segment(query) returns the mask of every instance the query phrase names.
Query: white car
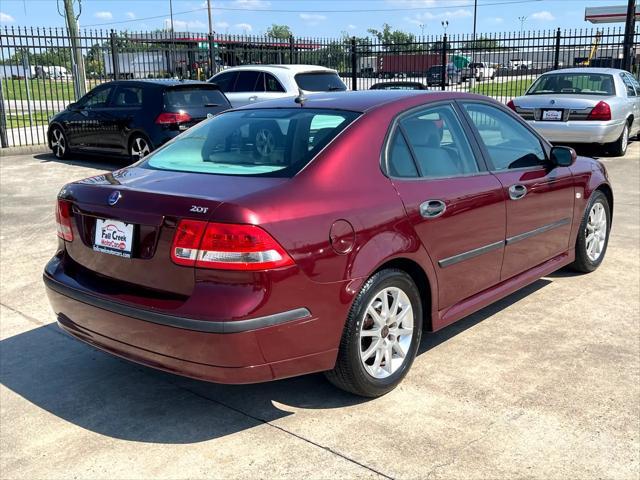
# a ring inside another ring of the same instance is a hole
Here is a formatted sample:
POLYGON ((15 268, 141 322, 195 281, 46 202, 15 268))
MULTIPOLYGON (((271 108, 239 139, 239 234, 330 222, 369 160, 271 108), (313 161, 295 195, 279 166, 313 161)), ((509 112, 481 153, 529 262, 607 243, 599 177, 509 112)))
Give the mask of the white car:
POLYGON ((338 75, 337 71, 325 67, 309 65, 249 65, 229 68, 211 77, 208 81, 217 84, 224 93, 233 107, 237 107, 257 102, 290 96, 295 97, 302 91, 303 93, 337 91, 343 91, 347 88, 338 75))
POLYGON ((625 154, 629 138, 640 134, 640 83, 629 73, 619 69, 583 67, 551 71, 542 75, 532 84, 524 95, 513 99, 507 105, 525 119, 534 128, 548 140, 553 143, 594 143, 605 145, 612 155, 621 156, 625 154))

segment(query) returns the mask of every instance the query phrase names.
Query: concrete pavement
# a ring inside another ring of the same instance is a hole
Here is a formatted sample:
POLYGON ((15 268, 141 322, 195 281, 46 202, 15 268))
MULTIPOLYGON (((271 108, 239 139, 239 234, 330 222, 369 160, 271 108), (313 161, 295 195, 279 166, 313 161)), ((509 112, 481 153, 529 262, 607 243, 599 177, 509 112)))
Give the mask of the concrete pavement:
POLYGON ((199 382, 156 371, 109 356, 66 336, 56 327, 44 293, 40 272, 56 245, 53 205, 56 193, 66 182, 120 166, 117 162, 92 159, 59 162, 48 155, 1 157, 0 162, 0 385, 0 477, 10 479, 59 478, 372 478, 604 478, 639 479, 640 469, 640 142, 635 142, 625 158, 604 158, 616 195, 613 229, 607 257, 599 270, 587 276, 560 271, 438 333, 425 335, 413 368, 399 388, 378 400, 365 400, 337 391, 319 375, 248 386, 225 386, 199 382))

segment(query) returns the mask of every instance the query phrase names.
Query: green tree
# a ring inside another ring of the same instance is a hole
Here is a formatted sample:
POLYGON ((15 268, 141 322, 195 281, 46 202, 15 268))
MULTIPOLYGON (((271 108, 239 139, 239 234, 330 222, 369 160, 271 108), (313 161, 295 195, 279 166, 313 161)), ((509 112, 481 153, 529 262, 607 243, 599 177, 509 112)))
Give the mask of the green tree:
POLYGON ((276 24, 272 24, 266 31, 267 36, 276 39, 286 39, 292 36, 293 34, 289 26, 287 25, 276 24))
MULTIPOLYGON (((443 46, 443 42, 441 41, 435 41, 437 42, 433 42, 430 46, 428 50, 434 53, 438 53, 442 52, 443 46)), ((446 48, 447 50, 451 50, 452 46, 447 40, 446 44, 446 48)))
MULTIPOLYGON (((503 47, 498 40, 486 37, 480 36, 475 41, 475 49, 480 50, 486 50, 499 49, 503 47)), ((474 41, 468 41, 463 44, 463 48, 468 50, 474 49, 474 41)))
POLYGON ((376 38, 382 45, 381 45, 384 50, 402 51, 414 50, 418 50, 422 48, 422 44, 417 44, 415 35, 399 30, 393 30, 389 24, 383 23, 382 30, 372 29, 368 29, 368 32, 376 38))

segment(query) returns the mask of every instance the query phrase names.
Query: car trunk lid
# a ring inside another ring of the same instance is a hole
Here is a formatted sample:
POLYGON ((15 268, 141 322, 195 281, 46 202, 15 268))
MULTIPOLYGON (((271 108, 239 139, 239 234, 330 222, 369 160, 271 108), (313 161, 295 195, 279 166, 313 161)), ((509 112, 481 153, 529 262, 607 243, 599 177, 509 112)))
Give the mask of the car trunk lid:
POLYGON ((542 121, 546 120, 544 111, 556 111, 560 112, 560 116, 557 120, 561 121, 578 120, 586 120, 590 112, 600 101, 605 100, 610 97, 590 95, 581 95, 544 94, 540 95, 529 95, 523 96, 514 101, 516 108, 516 112, 520 114, 524 119, 542 121))

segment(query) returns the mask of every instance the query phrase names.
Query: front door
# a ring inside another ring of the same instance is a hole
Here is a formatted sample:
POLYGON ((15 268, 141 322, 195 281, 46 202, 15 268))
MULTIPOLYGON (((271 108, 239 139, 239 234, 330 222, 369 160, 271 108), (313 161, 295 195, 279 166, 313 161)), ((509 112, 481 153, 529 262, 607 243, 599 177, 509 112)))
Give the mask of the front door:
POLYGON ((462 101, 461 104, 475 130, 493 174, 501 183, 506 201, 507 222, 505 251, 500 280, 505 280, 542 263, 568 250, 574 206, 574 182, 570 169, 566 167, 554 167, 548 159, 548 154, 539 138, 522 122, 497 106, 482 102, 462 101))
POLYGON ((70 144, 74 146, 94 148, 101 142, 101 137, 104 133, 104 122, 105 116, 104 112, 107 107, 114 88, 112 84, 98 86, 82 98, 76 105, 76 111, 72 120, 73 125, 72 128, 73 133, 70 139, 70 144))
POLYGON ((398 121, 387 151, 387 171, 404 204, 407 214, 424 246, 431 257, 437 275, 439 311, 444 309, 499 282, 505 240, 505 203, 500 182, 486 171, 479 152, 467 139, 455 107, 448 102, 410 112, 398 121))

